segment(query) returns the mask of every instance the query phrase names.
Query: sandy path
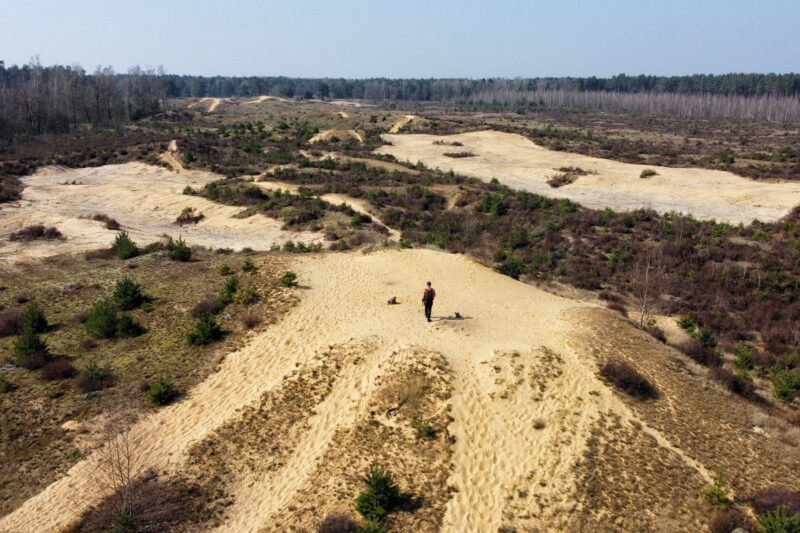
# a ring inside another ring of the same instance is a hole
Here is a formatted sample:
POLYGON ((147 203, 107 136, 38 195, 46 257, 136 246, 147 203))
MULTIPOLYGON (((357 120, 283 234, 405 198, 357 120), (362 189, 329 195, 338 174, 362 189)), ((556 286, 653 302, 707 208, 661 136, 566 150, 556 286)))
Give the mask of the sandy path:
POLYGON ((96 214, 105 214, 118 221, 137 243, 142 244, 157 241, 165 234, 175 238, 181 236, 191 244, 219 248, 237 248, 250 247, 257 250, 268 250, 272 245, 289 239, 310 242, 322 239, 322 235, 314 232, 289 232, 282 230, 280 221, 259 215, 241 219, 235 217, 242 208, 218 204, 199 197, 181 194, 184 186, 199 187, 220 177, 208 172, 186 171, 178 174, 162 168, 138 163, 69 170, 49 168, 23 179, 26 185, 21 201, 0 206, 0 261, 13 262, 62 253, 79 252, 111 245, 117 232, 105 229, 104 224, 89 219, 96 214), (67 238, 62 241, 36 241, 28 243, 9 242, 7 236, 23 227, 38 223, 57 227, 67 238), (175 220, 185 207, 192 207, 205 216, 197 225, 175 226, 175 220), (64 185, 68 181, 76 185, 64 185))
POLYGON ((389 133, 395 134, 399 132, 401 128, 402 128, 410 122, 417 118, 415 115, 406 115, 393 124, 389 131, 389 133))
POLYGON ((247 104, 255 104, 263 102, 272 100, 274 101, 291 102, 292 100, 284 98, 266 95, 262 95, 253 100, 242 103, 247 104))
POLYGON ((336 136, 341 142, 348 139, 355 139, 363 144, 363 137, 356 131, 351 129, 349 130, 325 130, 321 131, 312 137, 308 142, 312 144, 319 141, 327 141, 336 136))
POLYGON ((194 103, 189 105, 188 108, 192 108, 201 104, 205 102, 210 102, 208 106, 207 111, 209 113, 213 112, 221 103, 221 99, 217 98, 205 97, 194 103))
MULTIPOLYGON (((504 507, 516 491, 530 491, 533 508, 522 527, 534 529, 558 528, 570 515, 575 463, 582 455, 589 432, 602 412, 614 411, 629 419, 632 415, 620 399, 595 378, 596 367, 592 355, 572 350, 568 341, 575 330, 568 311, 582 305, 507 278, 464 257, 428 250, 408 250, 358 254, 317 254, 293 258, 303 288, 301 302, 278 323, 254 337, 244 348, 227 356, 217 372, 187 394, 186 398, 143 419, 132 431, 145 441, 144 463, 156 469, 179 469, 188 447, 237 415, 236 410, 257 400, 265 392, 273 389, 291 372, 336 344, 371 343, 378 348, 365 350, 358 366, 343 369, 329 396, 317 406, 309 420, 309 427, 282 468, 240 486, 221 531, 257 531, 288 505, 324 453, 335 430, 352 426, 356 413, 370 408, 362 402, 394 352, 410 346, 443 354, 454 376, 450 432, 455 438, 451 484, 457 489, 446 510, 442 531, 460 533, 466 531, 494 532, 504 524, 504 507), (425 322, 420 301, 423 282, 431 278, 438 292, 432 324, 425 322), (401 305, 386 306, 386 299, 396 295, 401 305), (456 309, 465 317, 461 320, 447 319, 456 309)), ((98 501, 91 482, 93 457, 75 465, 68 474, 0 521, 0 531, 63 531, 86 507, 98 501)))
POLYGON ((662 213, 671 211, 689 213, 698 218, 748 224, 751 220, 772 221, 779 219, 800 203, 800 184, 756 182, 724 171, 689 168, 671 168, 629 164, 545 149, 520 135, 489 131, 483 131, 447 136, 421 135, 384 135, 393 145, 381 147, 377 152, 392 154, 400 160, 421 161, 427 165, 489 180, 494 177, 512 188, 526 190, 549 197, 568 198, 585 206, 599 209, 610 207, 619 210, 650 208, 662 213), (558 173, 557 168, 571 166, 596 173, 579 177, 576 182, 556 189, 546 184, 546 180, 558 173), (464 143, 457 151, 471 151, 475 157, 452 158, 442 155, 455 149, 451 146, 433 144, 435 140, 458 141, 464 143), (654 168, 659 174, 646 179, 638 177, 644 168, 654 168))

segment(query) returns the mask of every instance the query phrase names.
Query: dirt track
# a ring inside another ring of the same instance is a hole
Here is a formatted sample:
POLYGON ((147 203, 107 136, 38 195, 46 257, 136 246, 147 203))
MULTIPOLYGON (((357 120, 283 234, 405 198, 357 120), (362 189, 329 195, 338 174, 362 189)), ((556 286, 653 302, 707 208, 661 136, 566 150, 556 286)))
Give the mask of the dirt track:
POLYGON ((512 188, 526 190, 550 197, 567 198, 590 208, 624 210, 650 208, 662 213, 673 211, 691 214, 697 218, 748 224, 753 220, 776 221, 800 203, 800 184, 756 182, 724 171, 689 168, 649 167, 548 150, 519 135, 492 131, 482 131, 449 136, 388 134, 383 137, 393 145, 380 147, 378 153, 391 154, 403 161, 422 162, 428 166, 457 172, 487 180, 495 178, 512 188), (545 181, 558 173, 560 167, 577 167, 594 173, 578 177, 574 183, 557 188, 550 187, 545 181), (456 151, 472 152, 474 157, 452 158, 442 154, 456 151), (638 177, 644 168, 653 168, 658 174, 646 179, 638 177), (437 140, 462 142, 464 146, 434 145, 437 140))

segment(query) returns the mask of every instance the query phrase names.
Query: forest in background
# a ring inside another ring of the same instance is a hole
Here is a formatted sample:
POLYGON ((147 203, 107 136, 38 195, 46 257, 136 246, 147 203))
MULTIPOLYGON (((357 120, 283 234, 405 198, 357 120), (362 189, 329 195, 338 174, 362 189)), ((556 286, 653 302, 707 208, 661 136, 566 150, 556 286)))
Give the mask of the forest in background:
POLYGON ((266 95, 305 99, 361 99, 374 101, 450 103, 468 108, 515 109, 520 111, 561 109, 666 114, 688 117, 733 118, 778 121, 800 121, 800 74, 736 74, 675 76, 619 75, 609 78, 581 77, 510 79, 395 79, 293 78, 280 76, 212 77, 168 74, 162 69, 132 67, 124 74, 116 73, 112 67, 97 67, 91 74, 78 65, 43 67, 37 58, 27 64, 7 66, 0 60, 0 137, 7 138, 13 135, 67 132, 81 124, 113 125, 128 122, 163 112, 168 98, 191 97, 243 97, 266 95))

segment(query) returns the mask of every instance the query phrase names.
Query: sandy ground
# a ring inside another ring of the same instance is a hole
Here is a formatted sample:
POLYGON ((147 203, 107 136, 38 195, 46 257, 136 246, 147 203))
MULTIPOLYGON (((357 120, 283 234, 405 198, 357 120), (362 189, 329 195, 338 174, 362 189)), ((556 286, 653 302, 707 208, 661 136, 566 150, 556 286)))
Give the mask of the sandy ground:
POLYGON ((292 100, 284 98, 266 95, 261 95, 254 100, 243 102, 245 104, 255 104, 270 100, 277 101, 282 101, 284 102, 289 101, 293 101, 292 100))
POLYGON ((359 133, 352 129, 350 130, 325 130, 321 131, 312 137, 308 142, 313 144, 318 141, 327 141, 335 136, 341 141, 349 139, 355 139, 362 143, 363 143, 363 139, 359 133))
POLYGON ((188 108, 192 108, 199 105, 203 104, 204 102, 208 102, 208 106, 206 111, 209 113, 213 112, 221 103, 221 98, 215 98, 205 97, 194 103, 189 105, 188 108))
MULTIPOLYGON (((307 421, 309 430, 299 437, 291 453, 278 470, 241 487, 219 531, 258 531, 288 507, 330 444, 333 434, 353 423, 353 408, 369 409, 359 403, 359 392, 392 367, 387 364, 399 349, 443 354, 452 373, 453 391, 449 432, 455 439, 450 484, 456 489, 446 508, 442 532, 495 531, 507 520, 502 510, 511 493, 535 491, 535 512, 524 519, 526 527, 561 527, 569 521, 575 478, 572 467, 581 456, 592 427, 604 412, 612 411, 629 420, 632 412, 596 378, 592 355, 571 350, 567 341, 574 329, 565 315, 569 309, 583 306, 498 274, 463 257, 427 250, 408 250, 358 254, 329 254, 298 257, 293 267, 304 287, 301 302, 279 323, 253 338, 245 347, 227 356, 217 372, 189 393, 185 399, 145 418, 131 431, 143 441, 143 463, 158 470, 177 469, 184 461, 187 448, 236 416, 237 410, 257 400, 297 367, 310 361, 333 345, 364 342, 376 346, 365 361, 338 383, 307 421), (424 280, 432 280, 438 292, 431 324, 424 320, 420 300, 424 280), (386 299, 396 295, 401 305, 387 306, 386 299), (455 310, 464 318, 453 319, 455 310)), ((92 489, 93 456, 72 468, 67 475, 0 521, 0 531, 62 531, 100 497, 92 489)), ((667 440, 654 430, 649 430, 666 444, 667 440)))
POLYGON ((482 131, 448 136, 420 135, 387 135, 383 137, 393 145, 381 147, 377 152, 392 154, 400 160, 421 161, 428 166, 454 171, 486 180, 496 177, 499 181, 513 188, 526 190, 550 197, 567 198, 590 208, 624 210, 650 208, 662 213, 673 211, 691 214, 697 218, 748 224, 753 220, 776 221, 800 203, 800 183, 768 183, 751 180, 723 171, 688 168, 671 168, 629 164, 546 149, 519 135, 490 131, 482 131), (573 166, 595 173, 579 177, 574 183, 554 189, 546 184, 547 179, 558 173, 558 168, 573 166), (476 156, 463 158, 450 158, 442 154, 453 151, 470 151, 476 156), (653 168, 659 174, 645 179, 638 177, 644 168, 653 168), (435 140, 460 141, 464 146, 433 145, 435 140))
POLYGON ((389 133, 395 134, 399 132, 401 128, 402 128, 417 118, 415 115, 406 115, 393 124, 389 131, 389 133))
POLYGON ((289 232, 282 230, 280 221, 260 215, 243 218, 235 218, 242 208, 217 204, 203 198, 181 194, 185 186, 197 188, 220 177, 210 172, 187 171, 175 173, 163 168, 137 163, 79 169, 46 168, 24 179, 25 187, 21 201, 0 206, 0 261, 10 263, 58 254, 85 251, 110 245, 118 232, 105 229, 104 223, 90 220, 94 214, 104 214, 118 221, 137 243, 142 245, 159 240, 164 234, 176 238, 181 235, 189 244, 220 248, 250 248, 264 250, 290 239, 309 243, 323 239, 321 234, 309 232, 289 232), (10 242, 7 237, 13 232, 35 223, 58 228, 67 239, 54 241, 10 242), (192 207, 205 216, 198 224, 181 226, 173 224, 184 207, 192 207))

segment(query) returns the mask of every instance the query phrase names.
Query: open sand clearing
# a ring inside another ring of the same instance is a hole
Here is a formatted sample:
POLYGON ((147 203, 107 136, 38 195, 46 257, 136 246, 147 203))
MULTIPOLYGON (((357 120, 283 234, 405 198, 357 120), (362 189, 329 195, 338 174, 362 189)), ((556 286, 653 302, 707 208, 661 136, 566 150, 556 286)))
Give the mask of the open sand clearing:
POLYGON ((253 100, 242 103, 247 104, 255 104, 270 100, 275 101, 291 102, 292 100, 285 98, 278 97, 266 95, 262 95, 253 100))
POLYGON ((329 141, 332 137, 336 137, 341 141, 350 139, 354 139, 363 144, 363 139, 359 133, 352 129, 350 130, 323 130, 312 137, 308 142, 312 144, 319 141, 329 141))
POLYGON ((25 187, 21 201, 0 206, 0 261, 12 262, 64 253, 77 252, 108 246, 113 242, 117 232, 105 229, 103 222, 90 220, 94 214, 104 214, 118 221, 137 243, 142 244, 157 241, 165 234, 175 238, 181 236, 191 244, 220 248, 250 248, 263 250, 289 239, 310 242, 323 239, 321 234, 312 232, 288 232, 281 229, 282 222, 258 214, 247 218, 235 218, 242 208, 218 204, 199 197, 181 194, 185 186, 197 188, 221 177, 209 172, 188 171, 177 173, 139 162, 73 170, 50 167, 24 178, 25 187), (58 228, 67 239, 55 241, 11 242, 7 237, 13 232, 35 223, 58 228), (181 226, 173 223, 185 207, 192 207, 205 216, 198 224, 181 226))
POLYGON ((393 124, 389 131, 389 132, 394 134, 399 132, 401 128, 402 128, 411 122, 418 118, 414 115, 406 115, 393 124))
POLYGON ((519 135, 492 131, 481 131, 448 136, 422 135, 387 135, 383 137, 393 145, 380 147, 377 152, 392 154, 400 160, 421 161, 428 166, 453 171, 487 180, 496 177, 500 182, 513 188, 526 190, 550 197, 567 198, 591 208, 601 209, 607 207, 619 210, 650 208, 662 213, 673 211, 690 214, 698 218, 748 224, 753 220, 774 221, 784 216, 800 202, 800 183, 768 183, 751 180, 723 171, 689 168, 672 168, 629 164, 546 149, 519 135), (594 173, 578 177, 574 183, 557 188, 548 186, 546 180, 557 174, 560 167, 577 167, 594 173), (474 153, 474 157, 450 158, 443 153, 467 151, 474 153), (659 174, 645 179, 638 177, 644 168, 653 168, 659 174), (434 145, 438 139, 447 142, 460 141, 464 146, 434 145))
POLYGON ((188 108, 192 108, 207 102, 208 106, 206 110, 209 113, 213 112, 221 103, 221 98, 216 98, 207 97, 200 100, 189 105, 188 108))
MULTIPOLYGON (((357 479, 375 458, 376 450, 358 448, 370 426, 392 431, 393 458, 419 449, 406 421, 400 426, 383 413, 380 390, 409 368, 425 369, 439 393, 452 394, 431 405, 439 408, 430 417, 452 416, 447 433, 453 437, 449 461, 441 463, 449 477, 447 498, 430 486, 417 496, 435 495, 441 503, 439 515, 412 528, 419 531, 494 532, 503 527, 527 531, 637 525, 647 530, 697 530, 706 511, 697 495, 717 468, 729 471, 750 456, 738 448, 757 449, 758 462, 784 480, 798 463, 789 449, 755 435, 723 396, 673 364, 663 346, 607 312, 565 299, 505 277, 464 257, 424 249, 360 254, 312 255, 292 258, 302 286, 300 302, 280 322, 253 336, 247 345, 226 357, 217 371, 177 403, 147 415, 131 431, 142 442, 141 461, 160 472, 194 471, 225 486, 230 502, 216 524, 219 531, 285 531, 299 523, 305 531, 331 510, 352 509, 360 484, 357 479), (667 397, 644 405, 620 397, 596 378, 596 360, 620 354, 641 367, 667 397), (424 281, 430 278, 437 290, 433 324, 424 321, 419 298, 424 281), (665 501, 656 515, 644 511, 638 495, 644 490, 665 501), (615 501, 594 501, 613 487, 620 500, 619 515, 613 513, 615 501), (639 471, 625 472, 626 449, 643 463, 639 471), (617 468, 598 481, 604 488, 592 486, 592 468, 617 468), (348 475, 356 481, 345 489, 333 489, 348 475), (610 463, 591 463, 598 450, 610 463), (397 296, 400 305, 385 305, 389 296, 397 296), (685 424, 703 425, 702 431, 686 430, 685 424), (657 483, 661 478, 680 484, 673 487, 657 483), (768 449, 776 444, 780 450, 773 459, 768 449), (679 423, 681 433, 672 434, 671 423, 679 423), (692 405, 675 405, 690 395, 692 405)), ((92 483, 96 457, 91 455, 52 485, 0 520, 0 530, 10 532, 63 531, 100 498, 92 483)), ((422 465, 407 468, 395 472, 404 490, 415 484, 422 465)), ((748 480, 765 478, 757 472, 742 472, 748 480)))

